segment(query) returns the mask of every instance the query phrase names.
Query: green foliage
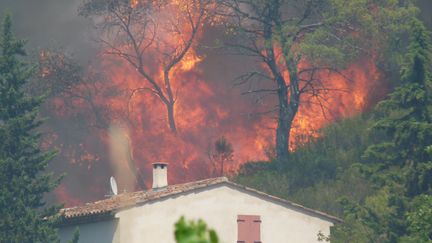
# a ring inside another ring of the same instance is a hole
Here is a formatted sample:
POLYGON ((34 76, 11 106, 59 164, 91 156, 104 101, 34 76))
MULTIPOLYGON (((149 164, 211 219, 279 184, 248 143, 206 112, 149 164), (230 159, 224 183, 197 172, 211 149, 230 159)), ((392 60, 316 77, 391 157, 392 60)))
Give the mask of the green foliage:
POLYGON ((420 21, 414 20, 411 25, 410 44, 401 69, 402 86, 397 88, 388 98, 377 105, 375 116, 376 121, 372 127, 373 131, 382 131, 387 134, 387 138, 368 147, 363 158, 368 162, 360 166, 363 173, 376 188, 376 192, 372 195, 368 196, 363 203, 345 201, 345 225, 339 227, 335 230, 339 235, 340 242, 344 242, 355 233, 365 229, 372 242, 427 242, 432 240, 430 214, 426 208, 430 206, 430 193, 432 193, 432 156, 430 149, 432 142, 432 128, 430 110, 431 105, 430 92, 431 77, 430 73, 432 48, 430 41, 430 35, 420 21))
POLYGON ((0 40, 0 141, 0 242, 51 242, 57 239, 56 233, 53 225, 59 208, 53 207, 46 208, 43 199, 44 194, 53 190, 59 180, 54 180, 51 174, 44 173, 49 161, 54 157, 55 153, 42 151, 39 146, 40 134, 36 130, 42 122, 38 117, 39 108, 43 99, 42 97, 31 97, 24 92, 23 88, 29 81, 33 73, 34 68, 21 60, 25 54, 24 47, 25 41, 15 39, 12 30, 11 15, 6 15, 2 25, 0 40))
POLYGON ((413 242, 432 242, 432 195, 423 195, 414 199, 412 203, 412 210, 407 213, 408 228, 409 234, 405 239, 413 242))
POLYGON ((289 163, 270 162, 245 165, 237 180, 241 183, 253 186, 276 195, 290 199, 311 207, 343 216, 344 222, 332 229, 331 242, 432 242, 431 222, 432 162, 432 136, 431 111, 432 105, 430 96, 431 82, 430 70, 432 49, 429 38, 430 34, 418 20, 412 20, 410 27, 410 44, 401 66, 400 79, 402 83, 388 98, 378 104, 371 117, 360 117, 342 121, 323 130, 321 137, 299 148, 290 155, 289 163))
POLYGON ((429 163, 432 158, 427 148, 432 144, 432 130, 431 117, 429 109, 431 105, 430 92, 430 71, 432 47, 429 42, 429 34, 424 27, 422 23, 418 21, 414 21, 412 26, 413 32, 411 38, 411 42, 401 73, 404 84, 393 92, 388 99, 380 103, 377 107, 377 121, 372 128, 383 131, 389 135, 390 139, 384 141, 371 146, 365 151, 365 158, 371 162, 381 165, 378 169, 382 170, 386 169, 390 170, 404 168, 408 174, 404 176, 408 195, 415 195, 421 193, 430 192, 430 185, 420 183, 420 177, 427 177, 429 163), (421 175, 412 175, 412 169, 417 170, 422 169, 421 175), (410 178, 413 176, 417 178, 410 178))
POLYGON ((369 144, 381 137, 382 133, 368 133, 370 122, 367 116, 361 116, 337 122, 321 130, 322 136, 297 149, 290 154, 289 163, 281 162, 271 162, 249 163, 243 166, 240 174, 234 179, 239 183, 264 191, 270 194, 298 202, 306 206, 340 215, 342 215, 342 207, 335 199, 345 196, 353 200, 361 200, 371 193, 372 189, 360 172, 358 168, 351 168, 354 162, 358 162, 363 152, 369 144))
POLYGON ((272 169, 268 170, 267 168, 262 170, 258 170, 252 173, 248 172, 243 172, 243 174, 238 175, 235 179, 237 183, 244 185, 248 185, 249 187, 264 191, 272 195, 276 195, 282 197, 286 197, 290 192, 290 185, 291 181, 288 176, 284 173, 280 173, 277 171, 272 169))
POLYGON ((216 233, 213 229, 208 229, 206 224, 204 221, 200 220, 197 222, 192 221, 188 222, 182 216, 179 221, 175 225, 175 238, 177 243, 218 243, 219 241, 216 233))
MULTIPOLYGON (((321 25, 312 31, 308 31, 301 40, 299 47, 300 54, 306 57, 311 64, 319 66, 328 66, 341 69, 360 56, 373 53, 379 63, 388 65, 399 58, 388 58, 395 56, 399 57, 404 50, 402 40, 404 35, 409 29, 409 24, 411 20, 418 12, 418 8, 414 5, 412 0, 404 0, 400 1, 388 0, 369 1, 367 0, 354 0, 350 1, 342 0, 332 0, 328 1, 309 1, 310 6, 315 4, 320 10, 314 10, 320 12, 322 16, 317 22, 321 25)), ((309 25, 311 21, 308 18, 306 21, 309 25)), ((289 35, 296 32, 288 32, 289 35)), ((293 30, 298 31, 299 28, 293 30)))
POLYGON ((362 175, 358 168, 353 167, 343 171, 339 172, 336 178, 323 181, 317 183, 312 186, 297 189, 290 197, 294 200, 308 207, 316 209, 336 215, 343 216, 343 207, 337 199, 343 197, 352 201, 358 202, 363 200, 373 192, 373 189, 370 183, 362 175))
POLYGON ((78 227, 77 227, 74 232, 73 237, 70 241, 67 242, 69 243, 78 243, 79 241, 80 234, 79 229, 78 227))
MULTIPOLYGON (((226 23, 234 29, 233 42, 226 45, 230 48, 234 49, 238 54, 256 57, 266 68, 269 75, 258 75, 252 72, 239 78, 239 84, 264 80, 269 81, 269 85, 274 85, 274 93, 278 99, 278 122, 276 132, 275 157, 281 161, 293 160, 289 156, 288 150, 293 122, 303 103, 320 103, 325 93, 332 90, 331 85, 316 74, 325 71, 338 74, 352 64, 366 58, 375 61, 393 62, 394 58, 381 58, 381 50, 392 48, 392 53, 399 53, 403 48, 393 48, 392 39, 402 39, 407 30, 406 26, 418 10, 413 4, 413 0, 331 0, 323 1, 313 0, 309 1, 275 0, 262 1, 250 0, 230 0, 221 2, 230 10, 223 16, 232 16, 226 23), (398 29, 393 23, 398 22, 398 29)), ((261 89, 257 92, 247 93, 262 93, 261 89)))

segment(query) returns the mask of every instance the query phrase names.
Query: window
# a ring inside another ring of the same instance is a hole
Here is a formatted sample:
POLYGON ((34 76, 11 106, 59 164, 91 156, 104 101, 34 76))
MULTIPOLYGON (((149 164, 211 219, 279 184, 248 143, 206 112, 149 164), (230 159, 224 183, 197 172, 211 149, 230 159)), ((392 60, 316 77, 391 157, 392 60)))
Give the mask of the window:
POLYGON ((261 223, 260 216, 246 215, 238 215, 237 221, 238 225, 238 238, 237 243, 261 243, 261 238, 260 227, 261 223))

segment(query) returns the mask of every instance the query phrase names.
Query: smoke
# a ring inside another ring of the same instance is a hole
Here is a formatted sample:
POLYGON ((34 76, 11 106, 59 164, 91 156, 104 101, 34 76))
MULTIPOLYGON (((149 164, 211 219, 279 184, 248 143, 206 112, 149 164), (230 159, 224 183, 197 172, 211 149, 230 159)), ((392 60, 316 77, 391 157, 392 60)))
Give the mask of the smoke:
POLYGON ((432 8, 432 1, 428 0, 419 0, 418 3, 418 5, 421 11, 421 17, 425 22, 427 26, 431 31, 432 29, 432 14, 431 16, 432 8))
POLYGON ((120 188, 120 190, 127 191, 135 191, 135 187, 137 178, 135 173, 136 169, 133 163, 131 153, 131 149, 129 137, 129 131, 125 128, 121 127, 117 125, 111 125, 109 129, 110 141, 110 145, 109 149, 110 153, 110 161, 113 168, 115 177, 123 188, 120 188))
POLYGON ((12 13, 15 33, 20 38, 24 38, 28 40, 27 50, 35 50, 56 47, 63 48, 72 53, 82 62, 90 60, 97 53, 97 44, 93 41, 92 26, 90 21, 78 15, 77 9, 82 0, 0 0, 0 18, 7 12, 12 13))
MULTIPOLYGON (((185 99, 178 101, 188 109, 178 110, 184 121, 179 121, 182 126, 195 132, 170 137, 164 129, 149 129, 152 121, 160 125, 165 116, 164 110, 157 108, 160 104, 144 106, 139 100, 152 100, 143 93, 133 105, 136 125, 130 127, 113 124, 103 131, 85 125, 93 114, 86 110, 67 116, 51 116, 46 123, 46 129, 50 135, 48 144, 62 152, 51 165, 53 170, 60 173, 67 172, 66 176, 56 193, 57 200, 64 202, 69 206, 101 198, 109 192, 109 176, 114 175, 119 183, 120 191, 126 190, 131 191, 137 186, 144 189, 142 178, 150 179, 151 175, 151 163, 160 160, 171 162, 169 171, 177 173, 174 182, 184 181, 208 175, 208 163, 205 155, 207 147, 211 147, 213 142, 224 134, 233 145, 235 160, 256 160, 269 142, 266 138, 274 132, 274 124, 251 115, 258 109, 266 110, 273 105, 275 100, 260 100, 259 106, 252 103, 257 97, 240 96, 241 88, 233 88, 232 80, 239 75, 244 73, 257 64, 254 60, 236 56, 228 56, 218 50, 209 49, 204 47, 214 45, 215 40, 221 37, 223 30, 207 28, 200 42, 203 45, 196 49, 198 56, 205 57, 195 70, 184 75, 181 81, 187 84, 180 92, 185 99), (199 90, 206 94, 204 98, 199 97, 199 90), (156 135, 144 137, 139 135, 151 133, 156 135), (172 153, 161 155, 160 151, 172 153)), ((75 56, 84 67, 89 61, 95 61, 99 50, 97 43, 92 40, 94 35, 91 21, 77 15, 77 9, 82 0, 0 0, 0 17, 5 10, 13 13, 14 29, 18 37, 30 40, 27 47, 34 51, 47 48, 62 47, 75 56)), ((100 71, 111 73, 113 88, 108 87, 100 92, 104 97, 96 97, 97 106, 103 104, 115 111, 116 100, 123 110, 125 97, 109 97, 124 88, 126 81, 135 88, 140 87, 133 75, 133 70, 124 69, 124 73, 118 72, 122 63, 112 63, 100 71)), ((420 0, 424 20, 432 27, 432 18, 429 14, 432 7, 431 0, 420 0)), ((369 94, 375 88, 363 85, 364 92, 369 94)), ((370 96, 361 96, 358 102, 363 102, 362 98, 372 101, 370 96)), ((342 107, 341 116, 351 107, 342 107)), ((367 76, 361 79, 369 82, 371 78, 367 76)), ((79 104, 72 104, 81 108, 79 104)), ((342 98, 334 96, 338 100, 342 98)))

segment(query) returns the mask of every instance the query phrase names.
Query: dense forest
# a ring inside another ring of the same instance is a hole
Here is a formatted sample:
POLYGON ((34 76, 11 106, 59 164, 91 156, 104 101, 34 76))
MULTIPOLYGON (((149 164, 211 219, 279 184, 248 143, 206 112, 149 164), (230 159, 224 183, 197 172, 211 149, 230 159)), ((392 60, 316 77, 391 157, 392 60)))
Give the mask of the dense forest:
MULTIPOLYGON (((105 197, 107 178, 114 174, 122 191, 146 190, 150 182, 151 162, 170 161, 171 182, 181 182, 225 175, 238 183, 339 217, 344 221, 334 226, 330 235, 317 235, 322 242, 432 242, 432 33, 431 4, 427 1, 398 0, 312 0, 308 1, 282 0, 261 1, 257 0, 186 0, 182 1, 96 0, 74 1, 72 15, 91 32, 92 46, 72 36, 71 49, 29 36, 30 53, 25 51, 27 42, 15 36, 13 23, 29 21, 15 4, 0 0, 0 6, 11 7, 11 14, 5 12, 0 41, 0 213, 0 242, 49 242, 57 240, 54 228, 60 208, 57 203, 73 206, 105 197), (85 54, 74 56, 84 50, 85 54)), ((186 239, 197 230, 210 242, 218 242, 216 232, 207 229, 204 221, 189 225, 182 218, 176 226, 176 237, 186 239)), ((27 31, 18 31, 25 37, 27 31)))

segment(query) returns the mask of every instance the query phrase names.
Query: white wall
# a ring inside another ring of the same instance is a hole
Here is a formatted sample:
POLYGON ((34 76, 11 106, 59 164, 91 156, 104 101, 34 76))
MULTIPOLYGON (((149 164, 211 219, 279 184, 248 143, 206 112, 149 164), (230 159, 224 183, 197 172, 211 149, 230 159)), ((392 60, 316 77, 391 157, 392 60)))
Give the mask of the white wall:
POLYGON ((222 243, 235 243, 237 239, 237 215, 261 215, 261 239, 263 243, 285 243, 289 242, 302 243, 318 242, 317 235, 319 230, 328 236, 331 224, 327 221, 281 205, 267 201, 245 193, 241 193, 237 189, 222 185, 218 185, 212 189, 162 200, 123 211, 116 214, 119 219, 119 227, 116 233, 120 243, 174 243, 174 224, 183 214, 188 219, 204 219, 210 227, 217 231, 222 243))

